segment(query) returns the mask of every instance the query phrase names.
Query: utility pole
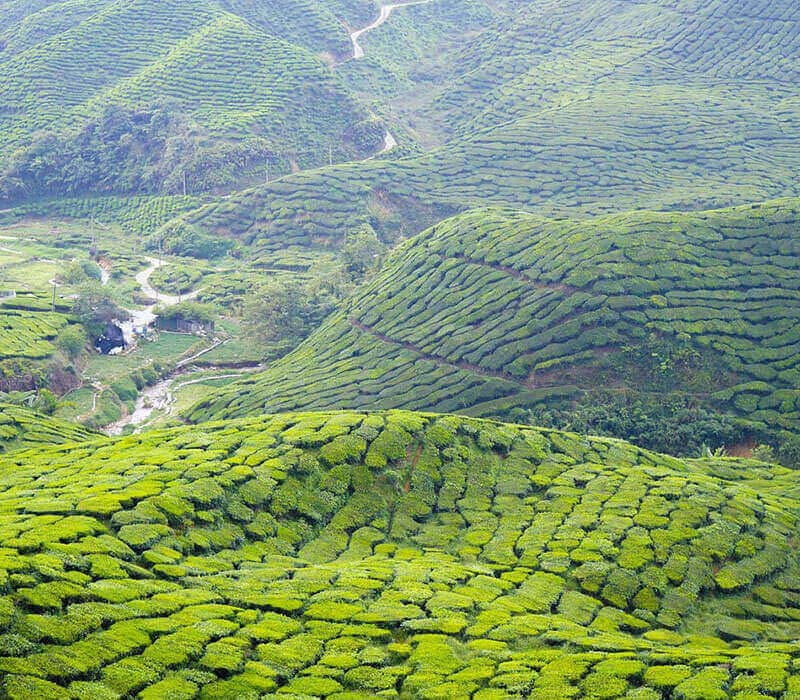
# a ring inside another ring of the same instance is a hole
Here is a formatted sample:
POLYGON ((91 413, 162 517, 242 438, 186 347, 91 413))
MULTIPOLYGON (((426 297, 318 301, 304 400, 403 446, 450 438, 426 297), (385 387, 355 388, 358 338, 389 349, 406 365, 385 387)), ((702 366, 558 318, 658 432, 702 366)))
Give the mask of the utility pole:
POLYGON ((52 304, 52 311, 55 312, 56 298, 56 289, 57 285, 55 276, 52 280, 53 285, 52 304))
POLYGON ((267 185, 270 181, 270 162, 268 158, 266 161, 266 183, 267 185))
POLYGON ((93 250, 95 246, 95 219, 94 214, 91 215, 90 224, 91 246, 93 250))
POLYGON ((333 166, 333 146, 331 142, 329 145, 329 166, 333 166))
MULTIPOLYGON (((158 255, 158 263, 157 267, 160 269, 162 266, 162 256, 163 238, 159 238, 158 255)), ((157 304, 159 300, 159 293, 157 288, 153 287, 155 294, 155 300, 157 304)))
POLYGON ((183 195, 186 196, 187 194, 187 177, 185 169, 183 171, 183 195))

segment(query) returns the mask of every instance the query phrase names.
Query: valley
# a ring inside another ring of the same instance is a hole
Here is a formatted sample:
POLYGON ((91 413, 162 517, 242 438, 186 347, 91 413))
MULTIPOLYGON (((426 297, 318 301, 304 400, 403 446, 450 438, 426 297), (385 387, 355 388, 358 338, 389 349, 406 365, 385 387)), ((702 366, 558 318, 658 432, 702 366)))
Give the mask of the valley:
POLYGON ((787 0, 0 0, 0 670, 1 700, 798 700, 800 689, 800 6, 787 0))

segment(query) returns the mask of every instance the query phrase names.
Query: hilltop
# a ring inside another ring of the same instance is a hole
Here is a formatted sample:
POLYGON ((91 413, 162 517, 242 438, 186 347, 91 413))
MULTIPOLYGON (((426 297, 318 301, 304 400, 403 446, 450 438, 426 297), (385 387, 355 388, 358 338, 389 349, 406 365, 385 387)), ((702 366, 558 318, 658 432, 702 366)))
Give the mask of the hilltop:
POLYGON ((293 414, 203 425, 0 457, 0 512, 3 534, 0 658, 3 692, 7 698, 222 697, 409 698, 630 697, 726 698, 733 692, 791 697, 798 691, 800 588, 795 537, 799 501, 791 472, 747 460, 681 461, 647 452, 625 443, 459 417, 392 413, 293 414))
POLYGON ((354 160, 373 154, 382 144, 383 130, 372 115, 330 71, 330 62, 350 51, 349 39, 341 18, 319 3, 227 1, 71 0, 30 7, 23 17, 6 9, 0 15, 0 68, 7 77, 0 89, 0 111, 6 115, 0 127, 1 196, 11 201, 89 193, 170 194, 206 192, 255 180, 263 182, 268 161, 274 173, 327 163, 331 154, 337 160, 354 160))
POLYGON ((799 418, 797 376, 798 259, 798 200, 785 200, 759 205, 697 213, 634 212, 582 220, 553 220, 509 210, 480 209, 449 219, 401 245, 386 262, 381 272, 293 353, 272 365, 265 373, 231 385, 192 410, 194 421, 302 408, 408 408, 507 417, 516 408, 584 400, 595 389, 604 388, 626 396, 653 396, 658 403, 672 394, 747 418, 755 426, 797 427, 799 418))

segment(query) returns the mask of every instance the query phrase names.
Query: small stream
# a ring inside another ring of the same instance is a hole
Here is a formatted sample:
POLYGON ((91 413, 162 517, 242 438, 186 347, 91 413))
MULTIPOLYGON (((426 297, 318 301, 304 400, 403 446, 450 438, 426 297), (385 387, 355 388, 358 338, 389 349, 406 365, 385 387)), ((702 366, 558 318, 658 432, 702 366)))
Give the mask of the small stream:
MULTIPOLYGON (((259 363, 222 373, 205 375, 192 380, 176 383, 182 376, 189 374, 194 370, 187 366, 180 367, 158 382, 142 390, 136 400, 134 410, 117 421, 106 426, 103 430, 108 436, 116 436, 121 435, 127 426, 140 427, 147 423, 157 411, 167 416, 171 415, 176 400, 175 393, 183 387, 214 380, 227 379, 234 379, 248 373, 262 369, 263 365, 259 363)), ((213 372, 223 370, 218 367, 208 367, 208 371, 213 372)))
POLYGON ((107 435, 114 436, 121 435, 127 425, 139 426, 147 422, 155 411, 167 410, 174 402, 174 397, 171 392, 171 386, 175 378, 171 377, 160 381, 152 386, 144 388, 140 393, 136 401, 134 410, 117 421, 105 427, 104 431, 107 435))

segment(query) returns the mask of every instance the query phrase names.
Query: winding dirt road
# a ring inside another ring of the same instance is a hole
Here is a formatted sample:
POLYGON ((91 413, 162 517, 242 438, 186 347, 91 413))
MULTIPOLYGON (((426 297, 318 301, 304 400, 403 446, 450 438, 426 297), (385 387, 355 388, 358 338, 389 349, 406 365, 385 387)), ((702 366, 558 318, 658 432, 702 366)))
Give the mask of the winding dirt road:
POLYGON ((154 302, 140 310, 127 310, 131 316, 132 322, 136 327, 146 326, 153 322, 156 317, 154 310, 156 305, 167 306, 173 306, 181 302, 195 299, 201 290, 199 289, 180 296, 171 295, 158 291, 150 284, 149 280, 154 271, 167 263, 148 256, 149 267, 136 274, 135 279, 139 285, 142 294, 154 302))
POLYGON ((200 290, 196 290, 183 295, 177 296, 164 293, 153 288, 149 280, 154 271, 167 264, 169 264, 157 259, 148 257, 147 260, 150 264, 150 266, 136 275, 135 279, 140 286, 143 294, 153 300, 164 306, 172 306, 184 301, 191 300, 197 297, 200 290))
MULTIPOLYGON (((430 3, 433 0, 411 0, 407 2, 393 3, 381 6, 378 18, 368 26, 350 33, 350 37, 353 48, 353 53, 352 60, 360 60, 366 55, 359 41, 361 37, 384 24, 395 10, 405 7, 430 3)), ((384 147, 378 152, 366 160, 371 160, 379 156, 387 153, 391 151, 398 145, 396 139, 392 133, 387 130, 384 137, 384 147)))
POLYGON ((417 5, 427 4, 433 0, 413 0, 406 2, 393 3, 381 6, 379 15, 377 19, 369 25, 350 34, 350 38, 353 45, 353 59, 358 60, 364 57, 365 53, 359 42, 360 37, 384 24, 395 10, 405 7, 417 5))

